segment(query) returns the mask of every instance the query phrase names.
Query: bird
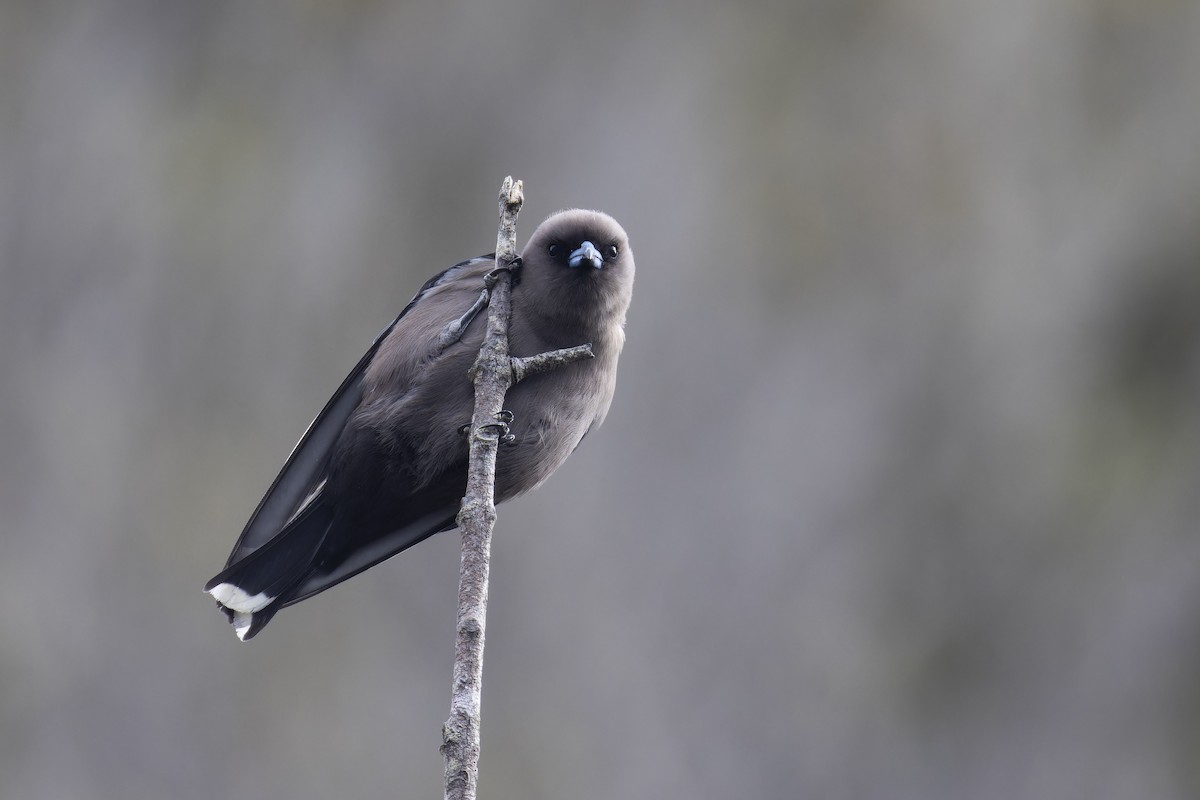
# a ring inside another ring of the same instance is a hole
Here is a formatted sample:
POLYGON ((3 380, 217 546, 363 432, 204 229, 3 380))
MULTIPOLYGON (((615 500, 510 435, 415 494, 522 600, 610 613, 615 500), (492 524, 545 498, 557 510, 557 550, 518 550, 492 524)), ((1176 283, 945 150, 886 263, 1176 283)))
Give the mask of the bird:
MULTIPOLYGON (((365 353, 303 435, 242 531, 223 569, 204 586, 244 642, 256 636, 280 609, 310 598, 440 532, 452 529, 465 490, 469 444, 464 432, 471 424, 475 392, 469 374, 484 337, 487 314, 479 314, 486 274, 496 266, 493 253, 459 262, 430 278, 365 353)), ((616 220, 599 210, 569 209, 550 215, 534 231, 520 255, 511 290, 510 354, 523 357, 590 342, 594 357, 531 376, 512 386, 505 399, 506 444, 497 455, 495 495, 498 504, 540 486, 605 418, 612 400, 636 268, 626 232, 616 220)))

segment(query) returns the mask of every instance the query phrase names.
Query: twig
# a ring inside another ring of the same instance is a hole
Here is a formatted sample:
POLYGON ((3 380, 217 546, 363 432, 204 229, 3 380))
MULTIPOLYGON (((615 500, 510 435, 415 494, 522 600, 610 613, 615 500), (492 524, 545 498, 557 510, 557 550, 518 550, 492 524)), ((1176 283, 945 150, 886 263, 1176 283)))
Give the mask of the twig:
POLYGON ((451 711, 443 730, 442 754, 445 760, 445 800, 474 800, 478 779, 480 698, 491 534, 496 518, 494 502, 495 464, 501 430, 492 425, 501 409, 510 378, 507 331, 510 314, 511 267, 516 260, 515 223, 523 201, 522 184, 507 177, 499 194, 500 222, 497 241, 495 283, 490 293, 486 335, 473 371, 476 394, 471 436, 467 489, 457 521, 462 537, 462 548, 451 711))
POLYGON ((593 358, 594 354, 590 343, 578 346, 539 354, 529 357, 512 357, 510 360, 513 384, 517 383, 527 377, 559 367, 586 358, 593 358))
MULTIPOLYGON (((443 728, 442 752, 445 762, 445 800, 475 800, 478 779, 480 706, 491 536, 496 518, 494 493, 497 451, 506 431, 503 403, 507 389, 522 378, 592 356, 590 344, 518 359, 509 357, 508 329, 511 312, 511 272, 520 265, 516 247, 516 219, 523 202, 523 184, 509 177, 504 180, 499 199, 500 220, 497 239, 496 266, 485 281, 490 285, 486 334, 471 376, 475 386, 475 405, 471 428, 467 489, 457 520, 462 536, 462 549, 451 712, 443 728)), ((457 328, 442 336, 460 334, 457 328)))

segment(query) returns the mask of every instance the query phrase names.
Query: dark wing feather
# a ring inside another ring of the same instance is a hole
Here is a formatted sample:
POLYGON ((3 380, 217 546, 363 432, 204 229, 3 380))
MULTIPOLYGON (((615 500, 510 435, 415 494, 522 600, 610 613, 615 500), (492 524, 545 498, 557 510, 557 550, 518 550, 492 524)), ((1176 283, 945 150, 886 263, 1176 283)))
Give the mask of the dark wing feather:
POLYGON ((361 401, 361 381, 381 342, 429 290, 460 269, 477 265, 484 260, 494 261, 494 253, 454 264, 429 279, 400 313, 375 339, 369 348, 311 424, 290 455, 281 471, 258 505, 239 537, 226 563, 227 568, 256 550, 276 536, 319 484, 330 452, 350 417, 361 401))
POLYGON ((297 603, 348 579, 373 566, 417 544, 435 534, 455 527, 455 518, 461 501, 461 497, 443 509, 435 510, 380 538, 369 542, 355 550, 341 563, 328 573, 316 572, 306 577, 297 588, 296 592, 280 605, 281 608, 297 603))

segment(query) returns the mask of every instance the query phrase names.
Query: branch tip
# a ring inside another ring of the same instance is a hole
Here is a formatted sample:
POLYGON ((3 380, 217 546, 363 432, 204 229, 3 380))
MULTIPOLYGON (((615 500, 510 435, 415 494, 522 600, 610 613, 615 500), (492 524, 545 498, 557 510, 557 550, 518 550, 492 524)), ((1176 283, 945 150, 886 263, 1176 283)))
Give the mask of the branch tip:
POLYGON ((533 356, 525 357, 510 357, 510 364, 513 385, 518 383, 525 378, 582 360, 594 358, 594 354, 591 344, 587 343, 579 346, 541 353, 533 356))

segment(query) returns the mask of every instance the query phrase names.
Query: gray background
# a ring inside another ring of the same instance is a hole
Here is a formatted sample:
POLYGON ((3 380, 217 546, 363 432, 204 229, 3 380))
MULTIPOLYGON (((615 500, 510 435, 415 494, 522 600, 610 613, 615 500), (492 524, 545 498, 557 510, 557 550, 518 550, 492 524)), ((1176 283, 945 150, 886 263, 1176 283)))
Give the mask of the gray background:
POLYGON ((617 395, 608 422, 542 490, 502 508, 495 545, 484 694, 482 789, 485 797, 707 797, 1154 799, 1200 797, 1200 3, 1181 0, 696 2, 33 2, 0 5, 0 797, 19 799, 439 797, 439 730, 448 710, 458 540, 450 533, 280 616, 258 640, 241 645, 202 591, 300 433, 371 340, 434 270, 494 247, 495 192, 506 173, 526 180, 522 240, 547 213, 573 204, 605 209, 628 227, 640 268, 617 395))

